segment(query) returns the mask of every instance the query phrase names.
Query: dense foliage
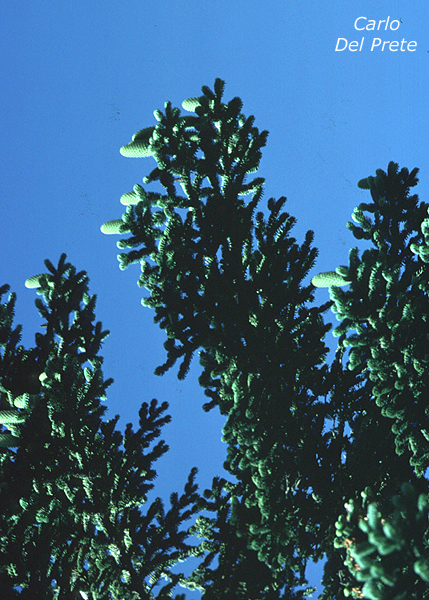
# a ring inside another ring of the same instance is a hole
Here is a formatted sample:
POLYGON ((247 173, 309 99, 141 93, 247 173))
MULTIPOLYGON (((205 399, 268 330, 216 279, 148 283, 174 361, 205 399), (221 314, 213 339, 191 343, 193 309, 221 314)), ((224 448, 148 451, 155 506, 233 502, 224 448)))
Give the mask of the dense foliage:
MULTIPOLYGON (((35 287, 43 299, 37 299, 36 304, 45 322, 46 334, 36 334, 36 346, 27 352, 19 345, 20 328, 12 328, 15 298, 13 293, 2 307, 0 324, 2 409, 0 419, 12 433, 1 433, 0 528, 0 600, 12 598, 94 598, 152 598, 151 590, 166 576, 170 575, 170 582, 162 586, 157 598, 168 598, 172 587, 182 579, 181 574, 170 574, 170 567, 179 559, 197 553, 187 542, 187 528, 181 527, 197 509, 196 473, 192 472, 181 496, 172 495, 170 508, 166 511, 161 500, 157 499, 143 512, 143 504, 156 476, 154 462, 169 449, 162 440, 155 444, 163 425, 171 419, 164 414, 169 404, 143 403, 139 412, 139 427, 136 432, 128 424, 124 436, 115 427, 119 417, 103 422, 105 392, 111 380, 104 381, 101 369, 102 359, 98 354, 102 341, 108 334, 94 318, 95 297, 88 294, 88 279, 85 272, 77 272, 62 256, 57 267, 46 261, 48 273, 30 278, 27 287, 35 287), (18 417, 12 426, 8 414, 14 412, 18 417)), ((2 286, 1 293, 7 292, 7 286, 2 286)))
POLYGON ((428 295, 429 229, 428 206, 409 192, 417 183, 417 170, 400 169, 395 163, 358 183, 372 198, 355 209, 349 229, 369 246, 361 256, 357 248, 350 250, 349 265, 308 278, 318 256, 309 231, 301 245, 290 234, 296 220, 283 210, 287 198, 269 199, 264 211, 260 207, 265 180, 255 175, 268 134, 254 127, 254 117, 244 117, 240 98, 223 102, 224 83, 217 79, 213 91, 203 86, 202 96, 184 101, 185 116, 167 101, 164 111, 154 111, 157 124, 137 132, 121 152, 125 156, 154 158, 157 164, 143 183, 159 182, 162 192, 148 191, 139 184, 121 198, 127 213, 102 225, 102 232, 122 234, 120 267, 141 263, 140 285, 149 292, 141 302, 155 311, 154 321, 166 331, 166 362, 155 371, 160 376, 179 361, 178 378, 186 377, 192 359, 197 353, 201 367, 199 381, 207 397, 204 410, 219 409, 226 419, 222 437, 229 451, 224 466, 231 479, 214 478, 211 490, 198 494, 193 470, 181 497, 174 493, 167 513, 159 499, 144 512, 145 497, 156 474, 152 464, 168 449, 163 442, 152 445, 167 420, 167 404, 143 403, 137 433, 128 425, 124 436, 115 429, 116 420, 104 422, 102 402, 109 382, 103 379, 98 351, 106 334, 94 320, 95 296, 89 296, 86 273, 78 273, 62 256, 57 268, 45 261, 49 272, 26 281, 43 297, 35 302, 46 323, 46 334, 37 334, 34 349, 19 347, 20 328, 13 329, 14 294, 0 309, 1 421, 9 431, 0 434, 1 455, 0 583, 11 597, 88 598, 167 598, 178 583, 201 591, 204 600, 294 600, 307 594, 306 569, 308 562, 326 558, 322 600, 348 597, 392 600, 429 598, 428 487, 425 474, 429 464, 428 383, 428 295), (330 307, 337 314, 338 348, 329 366, 324 338, 331 327, 324 316, 330 307), (200 557, 200 565, 189 575, 178 574, 173 565, 191 555, 200 557), (319 307, 315 303, 315 287, 328 286, 331 299, 319 307), (202 542, 192 548, 188 536, 197 534, 202 542), (191 515, 199 515, 189 530, 191 515), (157 585, 164 576, 170 583, 157 585))

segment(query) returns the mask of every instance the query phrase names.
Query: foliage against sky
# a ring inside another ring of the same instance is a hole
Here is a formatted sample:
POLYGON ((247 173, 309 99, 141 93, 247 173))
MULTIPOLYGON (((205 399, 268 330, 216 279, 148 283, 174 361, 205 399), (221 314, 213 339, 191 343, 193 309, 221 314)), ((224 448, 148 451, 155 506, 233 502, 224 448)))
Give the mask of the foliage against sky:
MULTIPOLYGON (((48 273, 30 278, 26 284, 44 297, 35 303, 46 323, 46 334, 36 334, 36 346, 26 352, 19 344, 20 331, 12 328, 14 296, 3 307, 2 401, 10 405, 2 420, 10 430, 1 440, 5 448, 16 446, 11 437, 18 438, 18 450, 3 452, 5 510, 2 528, 2 551, 8 566, 2 573, 4 585, 21 584, 24 596, 54 585, 67 597, 69 586, 97 598, 147 594, 165 573, 172 581, 157 597, 161 598, 178 582, 203 590, 205 598, 300 598, 307 562, 326 555, 324 600, 350 594, 372 598, 424 597, 428 575, 425 533, 427 518, 425 375, 426 309, 427 207, 408 191, 417 184, 416 174, 393 164, 358 183, 371 192, 372 203, 362 203, 353 213, 358 226, 349 224, 356 238, 369 240, 374 247, 361 256, 352 248, 349 267, 338 267, 330 302, 314 307, 314 285, 304 283, 317 255, 310 231, 301 245, 289 234, 296 220, 283 210, 286 198, 267 200, 268 216, 258 209, 265 181, 255 175, 266 138, 242 112, 242 100, 222 101, 224 83, 217 79, 213 91, 203 86, 203 95, 183 102, 196 116, 183 116, 169 103, 154 113, 159 125, 139 131, 121 153, 131 156, 154 156, 158 165, 144 180, 145 185, 157 180, 166 189, 164 194, 148 192, 138 184, 121 198, 128 207, 125 216, 102 227, 103 232, 127 234, 119 243, 121 268, 140 261, 142 272, 138 283, 150 292, 143 303, 155 310, 155 320, 167 334, 165 363, 155 371, 160 376, 180 360, 178 378, 186 377, 193 354, 198 354, 202 368, 199 381, 210 401, 203 406, 207 411, 217 406, 227 419, 222 433, 229 452, 224 466, 232 481, 215 478, 211 490, 197 497, 193 470, 181 498, 173 494, 169 513, 156 501, 145 516, 139 510, 155 473, 149 465, 167 449, 161 442, 148 454, 143 453, 168 419, 159 417, 167 407, 143 404, 137 433, 128 426, 124 437, 114 430, 117 419, 103 423, 100 401, 109 382, 103 382, 97 353, 106 334, 94 320, 95 297, 88 295, 86 272, 78 272, 62 256, 57 267, 47 260, 48 273), (341 322, 334 332, 340 337, 337 355, 327 366, 324 336, 330 328, 323 316, 331 304, 341 322), (213 518, 201 515, 192 531, 204 540, 200 550, 186 546, 187 532, 176 530, 188 517, 204 508, 213 518), (187 580, 169 570, 174 562, 205 551, 204 562, 187 580), (32 363, 36 374, 19 389, 20 375, 32 363), (26 475, 19 485, 13 485, 22 464, 26 475), (22 554, 16 553, 16 539, 21 540, 22 554), (100 473, 101 456, 108 458, 100 473)), ((320 274, 312 282, 324 283, 320 274)))

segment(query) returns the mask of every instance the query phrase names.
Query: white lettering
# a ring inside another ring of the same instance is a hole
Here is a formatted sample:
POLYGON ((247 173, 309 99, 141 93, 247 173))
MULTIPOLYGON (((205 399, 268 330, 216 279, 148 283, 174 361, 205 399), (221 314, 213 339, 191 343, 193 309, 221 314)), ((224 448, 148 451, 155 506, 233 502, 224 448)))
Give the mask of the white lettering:
POLYGON ((353 52, 362 50, 363 42, 364 42, 364 38, 363 36, 359 45, 359 41, 351 41, 349 44, 347 39, 343 38, 339 38, 337 39, 337 43, 335 49, 335 51, 342 51, 346 49, 347 49, 353 52), (339 47, 341 41, 342 42, 346 43, 343 47, 339 47))
POLYGON ((346 49, 347 47, 347 39, 343 38, 338 38, 337 43, 335 49, 335 51, 342 51, 346 49), (343 48, 339 48, 338 46, 340 41, 341 40, 345 42, 345 46, 343 48))
POLYGON ((410 51, 412 52, 416 50, 417 42, 413 41, 408 42, 403 38, 401 42, 395 41, 386 41, 382 42, 381 38, 374 38, 371 47, 371 51, 377 47, 381 46, 381 51, 384 51, 386 44, 391 52, 396 52, 400 49, 401 52, 410 51), (398 47, 400 43, 400 48, 398 47))
POLYGON ((360 17, 356 19, 354 26, 356 30, 363 30, 366 28, 364 27, 357 27, 357 24, 359 20, 364 19, 366 22, 366 17, 360 17))
POLYGON ((361 16, 356 19, 354 23, 355 29, 361 31, 365 29, 369 31, 372 31, 376 29, 379 30, 385 22, 384 30, 387 30, 389 28, 393 31, 397 30, 400 26, 400 21, 396 20, 390 21, 390 16, 387 17, 387 20, 379 20, 378 23, 374 20, 369 20, 365 17, 361 16), (368 23, 363 25, 363 23, 359 23, 362 20, 368 23), (358 23, 362 26, 358 26, 358 23))

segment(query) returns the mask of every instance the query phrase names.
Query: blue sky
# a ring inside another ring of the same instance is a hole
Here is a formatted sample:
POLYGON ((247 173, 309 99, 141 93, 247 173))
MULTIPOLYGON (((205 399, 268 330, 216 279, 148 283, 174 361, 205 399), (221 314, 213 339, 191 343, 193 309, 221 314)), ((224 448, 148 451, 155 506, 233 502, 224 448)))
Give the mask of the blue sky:
MULTIPOLYGON (((169 100, 177 107, 187 97, 199 95, 203 84, 212 87, 216 76, 226 81, 225 99, 241 96, 245 115, 255 114, 257 127, 270 131, 259 174, 266 178, 265 198, 287 196, 286 210, 298 219, 293 235, 301 242, 307 229, 315 230, 315 244, 321 252, 313 274, 347 263, 349 248, 356 244, 345 226, 355 206, 369 197, 356 186, 358 180, 395 161, 402 167, 421 169, 417 192, 422 200, 428 200, 429 7, 425 2, 396 0, 373 2, 282 2, 278 0, 124 1, 64 0, 58 3, 23 0, 3 5, 0 41, 2 138, 0 198, 2 217, 0 284, 7 282, 18 295, 16 322, 24 325, 23 345, 30 347, 41 322, 34 307, 35 293, 23 286, 27 278, 43 271, 45 257, 56 263, 62 251, 77 268, 89 272, 91 293, 97 293, 97 317, 111 333, 103 348, 105 377, 115 378, 108 395, 108 416, 121 415, 120 426, 136 421, 139 404, 154 397, 169 401, 173 422, 163 430, 171 451, 158 463, 157 495, 165 496, 182 489, 192 465, 199 467, 199 486, 209 488, 213 475, 221 474, 226 448, 220 439, 223 420, 215 410, 206 415, 201 408, 205 396, 197 384, 198 362, 184 382, 177 381, 176 369, 159 379, 152 372, 164 360, 164 335, 153 323, 153 314, 139 303, 144 292, 137 287, 138 265, 123 272, 118 269, 116 237, 102 235, 99 226, 125 212, 118 200, 155 167, 152 159, 124 159, 118 151, 137 130, 156 123, 152 112, 169 100), (417 41, 415 51, 389 50, 388 44, 370 49, 375 37, 382 41, 417 41), (357 31, 353 25, 359 16, 358 27, 382 20, 399 21, 399 28, 357 31), (364 37, 361 51, 335 51, 338 38, 360 42, 364 37)), ((319 302, 327 300, 327 290, 319 290, 316 297, 319 302)))

